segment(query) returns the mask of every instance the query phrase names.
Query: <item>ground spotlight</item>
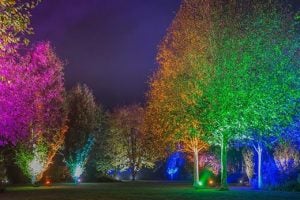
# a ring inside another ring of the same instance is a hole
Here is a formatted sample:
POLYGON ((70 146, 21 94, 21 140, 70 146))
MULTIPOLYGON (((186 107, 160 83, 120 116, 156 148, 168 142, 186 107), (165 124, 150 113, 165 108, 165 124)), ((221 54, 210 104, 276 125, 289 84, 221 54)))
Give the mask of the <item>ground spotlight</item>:
POLYGON ((51 185, 51 181, 50 180, 46 180, 45 185, 50 186, 51 185))

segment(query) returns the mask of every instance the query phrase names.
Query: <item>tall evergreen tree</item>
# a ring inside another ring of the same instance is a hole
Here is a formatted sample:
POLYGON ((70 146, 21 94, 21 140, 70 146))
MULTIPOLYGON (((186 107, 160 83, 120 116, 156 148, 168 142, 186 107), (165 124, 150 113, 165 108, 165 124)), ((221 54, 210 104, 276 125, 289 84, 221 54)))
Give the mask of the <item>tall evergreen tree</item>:
POLYGON ((76 181, 83 172, 88 158, 89 153, 93 147, 95 136, 99 131, 101 127, 101 122, 103 115, 102 109, 96 102, 91 90, 86 85, 82 85, 78 84, 77 86, 70 90, 67 96, 68 123, 69 128, 65 142, 64 154, 66 163, 70 170, 71 174, 75 181, 76 181))

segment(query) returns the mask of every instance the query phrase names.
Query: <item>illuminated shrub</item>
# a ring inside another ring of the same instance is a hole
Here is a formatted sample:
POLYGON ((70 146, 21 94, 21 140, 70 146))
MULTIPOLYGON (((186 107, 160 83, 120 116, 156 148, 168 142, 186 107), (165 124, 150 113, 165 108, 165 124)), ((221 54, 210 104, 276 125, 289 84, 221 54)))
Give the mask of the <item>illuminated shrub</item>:
POLYGON ((284 144, 279 144, 276 148, 275 147, 274 158, 276 165, 281 173, 285 174, 289 174, 294 172, 299 168, 300 164, 300 153, 295 146, 289 143, 282 143, 284 144))
POLYGON ((19 147, 16 153, 16 163, 19 167, 25 176, 29 178, 30 179, 32 184, 33 184, 40 179, 40 177, 44 171, 45 167, 47 163, 47 149, 45 143, 41 142, 39 144, 35 145, 33 145, 32 149, 29 148, 25 146, 24 145, 19 147))

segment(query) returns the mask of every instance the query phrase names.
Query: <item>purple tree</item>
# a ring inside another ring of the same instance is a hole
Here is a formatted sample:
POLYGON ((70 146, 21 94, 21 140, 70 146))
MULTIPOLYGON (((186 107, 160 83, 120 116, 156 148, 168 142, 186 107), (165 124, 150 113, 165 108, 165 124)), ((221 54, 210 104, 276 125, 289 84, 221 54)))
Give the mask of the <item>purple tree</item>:
POLYGON ((54 156, 63 143, 67 129, 66 124, 66 113, 64 107, 64 93, 65 93, 63 81, 63 64, 56 55, 48 42, 41 42, 36 45, 21 61, 23 68, 27 70, 23 80, 27 87, 25 90, 27 94, 25 97, 26 106, 31 110, 29 124, 27 124, 27 130, 30 134, 25 135, 25 140, 17 151, 17 156, 16 163, 19 165, 23 172, 31 178, 32 183, 42 178, 44 172, 50 165, 54 156))
POLYGON ((35 180, 40 179, 43 173, 51 163, 52 159, 64 140, 66 129, 65 123, 66 119, 65 111, 63 107, 64 101, 63 68, 63 64, 56 55, 48 42, 41 42, 27 52, 24 56, 16 55, 12 57, 1 58, 0 63, 0 147, 8 144, 15 145, 22 140, 22 145, 17 151, 17 163, 26 175, 31 174, 31 178, 35 180), (33 177, 30 172, 35 172, 33 177))
POLYGON ((29 95, 28 88, 27 84, 25 80, 28 71, 27 67, 21 67, 18 62, 17 55, 16 57, 4 58, 0 58, 0 147, 9 143, 15 145, 18 140, 25 137, 28 133, 27 128, 33 113, 29 105, 29 101, 27 101, 29 95))

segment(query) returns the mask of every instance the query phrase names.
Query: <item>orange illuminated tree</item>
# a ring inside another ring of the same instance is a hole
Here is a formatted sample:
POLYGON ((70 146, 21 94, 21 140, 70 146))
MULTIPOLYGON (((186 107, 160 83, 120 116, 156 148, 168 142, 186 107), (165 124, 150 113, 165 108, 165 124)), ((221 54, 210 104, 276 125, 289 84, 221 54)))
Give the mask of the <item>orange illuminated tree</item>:
POLYGON ((147 95, 148 101, 146 112, 146 126, 150 133, 157 136, 160 146, 156 148, 163 152, 167 150, 171 151, 179 149, 194 154, 194 186, 198 187, 203 184, 199 182, 198 161, 198 153, 208 148, 208 144, 201 139, 205 136, 203 129, 203 125, 199 117, 203 109, 198 103, 199 97, 201 97, 203 92, 199 86, 199 79, 204 85, 206 82, 204 74, 209 70, 199 68, 204 66, 208 66, 207 51, 209 44, 207 37, 210 27, 210 22, 206 16, 209 12, 205 1, 192 0, 183 2, 165 37, 159 47, 157 58, 159 68, 150 80, 150 89, 147 95))

